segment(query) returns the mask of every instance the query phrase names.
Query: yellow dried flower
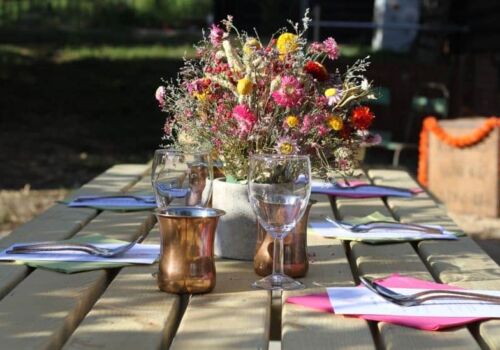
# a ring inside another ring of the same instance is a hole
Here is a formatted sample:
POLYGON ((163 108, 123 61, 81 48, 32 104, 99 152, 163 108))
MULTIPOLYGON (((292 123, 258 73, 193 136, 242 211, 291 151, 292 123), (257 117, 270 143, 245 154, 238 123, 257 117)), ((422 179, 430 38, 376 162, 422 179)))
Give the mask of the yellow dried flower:
POLYGON ((343 129, 343 121, 341 117, 336 115, 331 115, 327 120, 327 124, 332 130, 339 131, 343 129))
POLYGON ((297 46, 298 36, 291 33, 284 33, 279 36, 276 43, 276 46, 280 54, 283 55, 292 52, 297 49, 297 46))
POLYGON ((207 99, 209 93, 206 91, 200 93, 198 92, 194 92, 193 95, 201 102, 205 102, 207 99))
POLYGON ((243 78, 239 80, 237 84, 237 90, 238 94, 242 95, 246 95, 248 94, 252 91, 253 85, 253 84, 250 79, 246 78, 243 78))
POLYGON ((327 97, 331 97, 337 95, 338 91, 338 89, 334 88, 330 88, 326 90, 325 89, 324 95, 327 97))
POLYGON ((254 51, 261 48, 261 44, 260 43, 256 38, 251 37, 249 38, 248 38, 243 47, 243 50, 244 54, 249 55, 254 51))
POLYGON ((283 154, 287 155, 292 153, 294 149, 294 147, 291 143, 287 142, 283 142, 279 147, 280 153, 283 154))
POLYGON ((299 123, 299 119, 294 115, 288 115, 285 120, 287 125, 291 128, 297 127, 299 123))

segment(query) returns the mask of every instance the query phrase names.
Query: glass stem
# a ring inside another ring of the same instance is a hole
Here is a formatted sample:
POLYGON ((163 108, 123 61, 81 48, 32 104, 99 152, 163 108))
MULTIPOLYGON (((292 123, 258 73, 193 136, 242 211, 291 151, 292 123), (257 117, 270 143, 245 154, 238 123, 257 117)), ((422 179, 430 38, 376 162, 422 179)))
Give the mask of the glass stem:
POLYGON ((283 238, 276 238, 275 236, 274 240, 273 249, 273 270, 272 275, 284 275, 283 248, 283 238))

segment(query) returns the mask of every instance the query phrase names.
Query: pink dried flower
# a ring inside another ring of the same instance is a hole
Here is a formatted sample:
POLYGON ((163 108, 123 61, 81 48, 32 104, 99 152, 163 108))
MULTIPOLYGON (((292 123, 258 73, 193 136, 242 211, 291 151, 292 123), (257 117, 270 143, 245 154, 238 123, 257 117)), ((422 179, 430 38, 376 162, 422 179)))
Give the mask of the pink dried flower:
POLYGON ((250 109, 245 105, 240 104, 234 107, 231 113, 238 123, 239 127, 239 134, 241 138, 246 135, 250 132, 257 120, 256 116, 252 113, 250 109))
POLYGON ((315 103, 319 106, 327 106, 328 104, 328 98, 326 96, 320 95, 315 97, 315 103))
POLYGON ((322 125, 321 124, 318 128, 318 134, 321 136, 326 136, 329 132, 330 131, 326 126, 322 125))
POLYGON ((310 115, 306 115, 303 120, 302 126, 300 130, 301 133, 305 134, 309 133, 309 132, 313 126, 313 117, 310 115))
POLYGON ((171 136, 172 134, 173 128, 175 123, 175 119, 167 119, 164 125, 163 130, 165 135, 167 136, 171 136))
POLYGON ((328 37, 327 39, 323 41, 324 49, 323 48, 324 51, 331 60, 336 60, 339 56, 339 47, 336 41, 332 37, 328 37))
POLYGON ((220 46, 222 43, 225 33, 218 25, 214 24, 212 24, 209 35, 211 43, 216 47, 220 46))
POLYGON ((303 98, 304 92, 302 85, 295 77, 291 76, 283 76, 281 80, 281 84, 280 88, 276 91, 272 93, 272 97, 277 104, 283 107, 293 107, 300 106, 303 98))
POLYGON ((165 102, 165 100, 166 90, 164 86, 159 86, 156 91, 155 93, 155 97, 161 108, 165 102))
POLYGON ((309 52, 315 54, 322 53, 323 51, 323 44, 318 42, 313 42, 309 47, 309 52))
POLYGON ((206 95, 210 86, 211 82, 211 80, 206 78, 200 78, 195 80, 188 83, 187 83, 186 87, 189 93, 195 96, 201 97, 199 96, 203 94, 206 98, 206 95))

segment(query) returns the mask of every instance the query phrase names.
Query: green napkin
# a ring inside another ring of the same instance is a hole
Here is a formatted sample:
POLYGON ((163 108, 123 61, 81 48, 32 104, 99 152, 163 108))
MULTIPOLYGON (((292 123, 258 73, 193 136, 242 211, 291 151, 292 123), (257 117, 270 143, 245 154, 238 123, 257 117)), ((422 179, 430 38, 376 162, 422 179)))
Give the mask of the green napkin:
MULTIPOLYGON (((30 266, 30 267, 46 269, 69 274, 79 272, 101 269, 115 268, 120 267, 134 265, 129 263, 105 262, 74 262, 52 261, 28 261, 16 260, 17 263, 21 263, 30 266)), ((99 234, 81 236, 62 241, 60 242, 75 243, 90 243, 94 244, 105 243, 121 243, 125 244, 130 243, 122 240, 111 239, 99 234)))
MULTIPOLYGON (((394 218, 385 215, 377 211, 363 217, 348 217, 342 221, 354 225, 365 223, 372 221, 387 221, 398 222, 394 218)), ((379 239, 370 239, 362 237, 354 239, 350 236, 344 240, 357 241, 372 244, 377 244, 398 243, 412 241, 419 241, 423 238, 401 238, 379 239)), ((463 236, 466 235, 462 232, 451 232, 456 236, 463 236)), ((338 236, 337 239, 343 239, 342 236, 338 236)), ((314 228, 308 228, 313 232, 314 232, 314 228)))
POLYGON ((375 221, 388 221, 397 222, 392 217, 383 215, 383 214, 377 211, 375 211, 368 215, 363 217, 349 217, 343 221, 353 225, 361 224, 366 222, 375 221))

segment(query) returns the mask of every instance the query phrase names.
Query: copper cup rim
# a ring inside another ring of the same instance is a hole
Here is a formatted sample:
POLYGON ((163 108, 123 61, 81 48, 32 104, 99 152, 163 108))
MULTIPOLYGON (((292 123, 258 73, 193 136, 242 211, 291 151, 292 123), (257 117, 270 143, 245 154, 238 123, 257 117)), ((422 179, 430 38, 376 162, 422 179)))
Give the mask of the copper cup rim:
POLYGON ((193 207, 185 206, 183 207, 171 207, 164 209, 156 209, 154 214, 158 217, 169 218, 214 218, 222 216, 226 214, 224 210, 213 208, 193 207))

